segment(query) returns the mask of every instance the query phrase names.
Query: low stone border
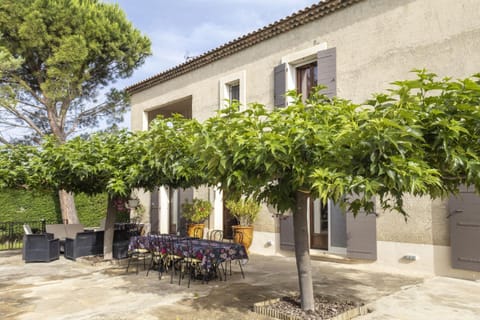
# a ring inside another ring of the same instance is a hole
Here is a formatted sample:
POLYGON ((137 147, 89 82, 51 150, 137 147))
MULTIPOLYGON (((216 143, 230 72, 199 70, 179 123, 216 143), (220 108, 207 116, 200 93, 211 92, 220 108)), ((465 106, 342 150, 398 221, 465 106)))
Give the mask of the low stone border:
MULTIPOLYGON (((271 307, 273 305, 280 301, 279 297, 275 299, 271 299, 266 301, 260 302, 254 304, 253 311, 258 314, 281 320, 303 320, 303 318, 295 315, 290 315, 282 311, 277 310, 271 307)), ((360 315, 364 315, 368 313, 368 309, 365 305, 361 305, 353 308, 326 320, 349 320, 360 315)))

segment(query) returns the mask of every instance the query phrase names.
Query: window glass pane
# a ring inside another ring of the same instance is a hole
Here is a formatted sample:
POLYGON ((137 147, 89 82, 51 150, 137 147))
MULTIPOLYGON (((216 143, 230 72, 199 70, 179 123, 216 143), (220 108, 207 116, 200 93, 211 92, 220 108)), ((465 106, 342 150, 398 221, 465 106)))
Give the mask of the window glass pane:
POLYGON ((239 84, 234 84, 236 85, 230 85, 229 88, 229 99, 232 100, 240 100, 240 95, 239 97, 240 91, 239 84))

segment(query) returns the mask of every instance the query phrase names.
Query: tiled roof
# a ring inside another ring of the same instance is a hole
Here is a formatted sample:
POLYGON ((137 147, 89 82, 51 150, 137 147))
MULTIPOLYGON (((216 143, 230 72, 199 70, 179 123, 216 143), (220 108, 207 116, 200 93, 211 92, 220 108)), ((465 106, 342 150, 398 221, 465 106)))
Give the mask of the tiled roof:
POLYGON ((257 30, 240 37, 185 62, 151 77, 125 88, 131 94, 147 89, 153 86, 194 70, 259 43, 303 25, 321 18, 336 11, 364 0, 326 0, 315 4, 257 30))

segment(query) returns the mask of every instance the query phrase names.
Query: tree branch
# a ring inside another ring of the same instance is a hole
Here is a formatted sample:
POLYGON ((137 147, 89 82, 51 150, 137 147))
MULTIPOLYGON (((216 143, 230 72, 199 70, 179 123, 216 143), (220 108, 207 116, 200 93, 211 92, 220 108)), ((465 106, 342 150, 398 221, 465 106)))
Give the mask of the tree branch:
POLYGON ((27 125, 23 125, 15 123, 2 119, 0 119, 0 126, 3 125, 10 127, 21 128, 29 128, 31 127, 27 125))
POLYGON ((0 143, 4 144, 5 145, 10 145, 10 144, 6 139, 1 136, 0 137, 0 143))
POLYGON ((31 119, 27 116, 26 115, 19 112, 14 108, 7 106, 3 106, 5 110, 9 112, 18 118, 22 120, 26 123, 28 124, 28 126, 40 135, 42 135, 44 134, 42 130, 34 123, 32 119, 31 119))

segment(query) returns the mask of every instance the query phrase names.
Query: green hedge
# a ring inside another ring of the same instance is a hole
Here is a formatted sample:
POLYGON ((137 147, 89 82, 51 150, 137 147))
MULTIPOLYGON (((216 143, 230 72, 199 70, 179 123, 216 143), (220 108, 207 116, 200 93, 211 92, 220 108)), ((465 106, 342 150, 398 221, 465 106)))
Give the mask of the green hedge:
MULTIPOLYGON (((5 189, 0 191, 0 222, 15 221, 31 221, 43 219, 50 221, 62 222, 61 213, 57 192, 48 192, 5 189)), ((82 224, 87 227, 99 226, 101 219, 105 217, 107 204, 107 194, 101 194, 94 196, 90 196, 83 194, 75 194, 75 203, 79 219, 82 224)), ((121 222, 129 220, 128 210, 117 212, 117 221, 121 222)))

